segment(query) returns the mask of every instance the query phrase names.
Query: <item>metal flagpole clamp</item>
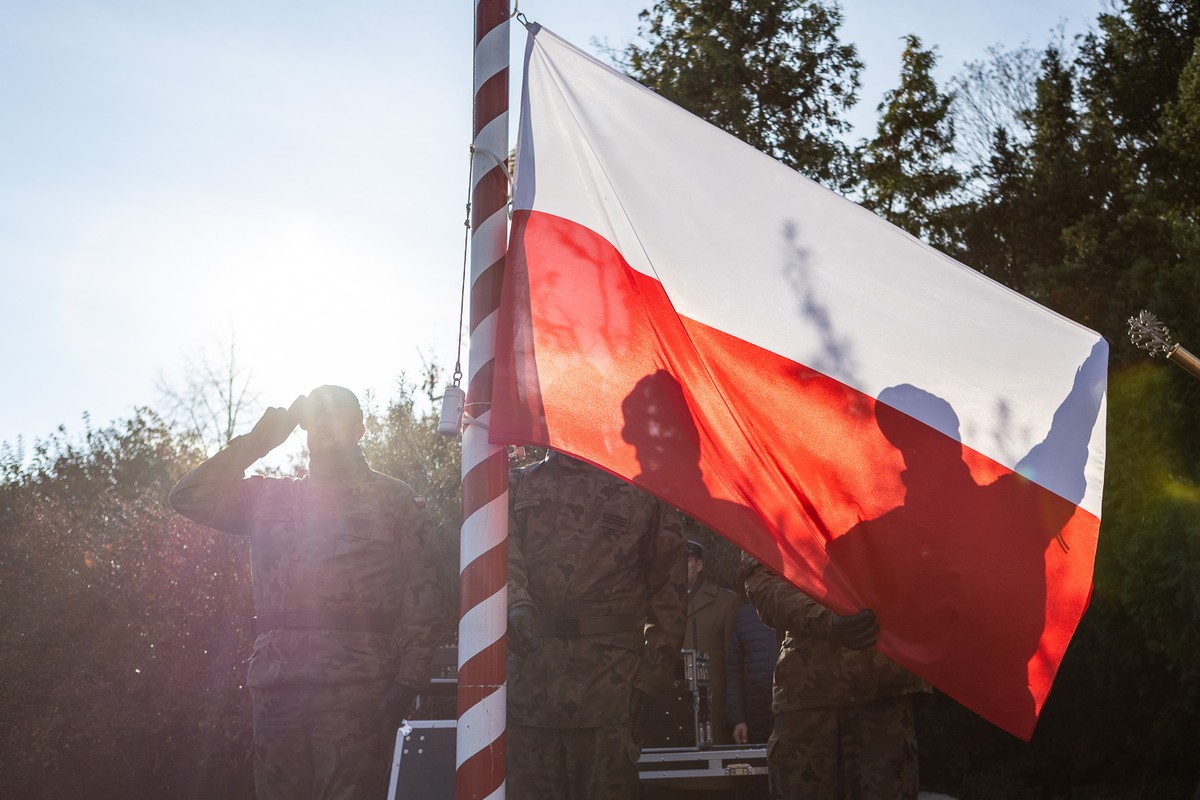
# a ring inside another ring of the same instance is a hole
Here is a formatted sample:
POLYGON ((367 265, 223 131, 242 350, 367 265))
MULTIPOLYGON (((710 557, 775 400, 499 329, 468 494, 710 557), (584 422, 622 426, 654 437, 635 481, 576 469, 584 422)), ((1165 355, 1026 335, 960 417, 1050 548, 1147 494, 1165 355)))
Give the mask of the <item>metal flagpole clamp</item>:
POLYGON ((490 409, 490 402, 477 402, 465 405, 463 414, 464 424, 464 428, 472 425, 477 426, 485 430, 489 428, 488 422, 480 416, 476 416, 471 409, 472 406, 485 412, 490 409))
MULTIPOLYGON (((487 148, 471 145, 470 149, 471 159, 473 165, 474 156, 478 153, 486 156, 492 160, 496 166, 500 167, 506 181, 505 201, 506 217, 511 220, 512 216, 513 194, 513 175, 510 169, 515 169, 515 164, 510 166, 509 162, 487 148)), ((470 219, 468 211, 468 229, 470 219)))
POLYGON ((488 149, 474 145, 471 145, 471 154, 482 154, 490 158, 497 166, 501 167, 507 182, 511 188, 512 181, 512 177, 509 172, 509 167, 507 161, 488 149))

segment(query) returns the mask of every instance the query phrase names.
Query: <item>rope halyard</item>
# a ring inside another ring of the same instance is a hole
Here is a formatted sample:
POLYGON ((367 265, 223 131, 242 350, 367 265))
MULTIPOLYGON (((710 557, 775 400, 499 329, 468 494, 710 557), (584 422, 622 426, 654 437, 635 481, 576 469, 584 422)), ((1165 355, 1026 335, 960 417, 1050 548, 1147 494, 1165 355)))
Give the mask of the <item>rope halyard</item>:
POLYGON ((460 304, 458 324, 458 336, 454 371, 452 376, 453 386, 458 387, 462 377, 462 366, 461 362, 466 298, 466 291, 468 267, 468 249, 471 224, 471 205, 472 183, 471 179, 474 162, 475 149, 472 145, 469 149, 468 168, 468 181, 465 206, 463 247, 461 273, 460 304))
POLYGON ((451 385, 447 386, 441 399, 438 428, 439 434, 451 438, 461 435, 462 430, 465 402, 465 393, 460 386, 462 375, 462 352, 468 264, 468 249, 471 221, 471 207, 472 179, 475 147, 469 147, 467 198, 465 208, 463 251, 461 272, 460 299, 456 356, 451 385))

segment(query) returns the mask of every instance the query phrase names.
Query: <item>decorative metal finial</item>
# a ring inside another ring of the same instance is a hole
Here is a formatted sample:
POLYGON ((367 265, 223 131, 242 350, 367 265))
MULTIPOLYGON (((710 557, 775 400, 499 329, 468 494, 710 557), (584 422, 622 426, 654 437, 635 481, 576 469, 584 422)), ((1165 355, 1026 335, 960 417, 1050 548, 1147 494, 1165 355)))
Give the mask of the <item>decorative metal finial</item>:
POLYGON ((1178 344, 1172 341, 1168 328, 1152 313, 1143 309, 1136 317, 1131 317, 1128 321, 1130 338, 1134 345, 1153 355, 1162 355, 1189 372, 1195 377, 1200 378, 1200 359, 1178 344))
POLYGON ((1130 339, 1135 346, 1148 352, 1153 355, 1167 356, 1177 346, 1171 339, 1169 329, 1151 311, 1143 310, 1135 317, 1129 318, 1128 322, 1130 339))

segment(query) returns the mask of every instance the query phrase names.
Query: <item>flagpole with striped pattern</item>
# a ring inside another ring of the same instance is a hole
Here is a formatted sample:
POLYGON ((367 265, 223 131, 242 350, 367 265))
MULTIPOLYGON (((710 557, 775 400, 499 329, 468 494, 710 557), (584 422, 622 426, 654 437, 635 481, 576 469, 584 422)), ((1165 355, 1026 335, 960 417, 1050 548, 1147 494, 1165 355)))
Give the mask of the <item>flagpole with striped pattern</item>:
POLYGON ((460 616, 458 644, 458 718, 456 748, 456 797, 460 800, 499 800, 505 796, 504 746, 506 702, 507 455, 505 448, 489 445, 487 425, 490 419, 496 319, 507 245, 507 171, 504 163, 508 148, 509 0, 476 0, 475 33, 471 223, 471 272, 468 382, 465 412, 468 420, 462 447, 462 490, 463 520, 460 550, 460 616))

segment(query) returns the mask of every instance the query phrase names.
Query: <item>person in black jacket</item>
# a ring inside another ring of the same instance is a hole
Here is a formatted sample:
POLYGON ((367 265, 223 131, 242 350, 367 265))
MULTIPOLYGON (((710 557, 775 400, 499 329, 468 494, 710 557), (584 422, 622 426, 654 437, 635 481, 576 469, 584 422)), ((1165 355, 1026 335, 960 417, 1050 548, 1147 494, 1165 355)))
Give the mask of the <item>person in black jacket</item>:
MULTIPOLYGON (((774 666, 779 652, 779 641, 776 631, 763 623, 751 603, 745 603, 737 611, 726 650, 726 716, 735 744, 766 743, 773 728, 772 698, 774 666)), ((732 797, 736 800, 765 800, 769 795, 767 775, 734 778, 732 797)))
POLYGON ((766 742, 773 727, 773 714, 771 710, 773 673, 779 647, 776 631, 763 624, 752 604, 746 603, 737 611, 726 651, 726 713, 728 724, 732 725, 733 740, 738 744, 766 742))

